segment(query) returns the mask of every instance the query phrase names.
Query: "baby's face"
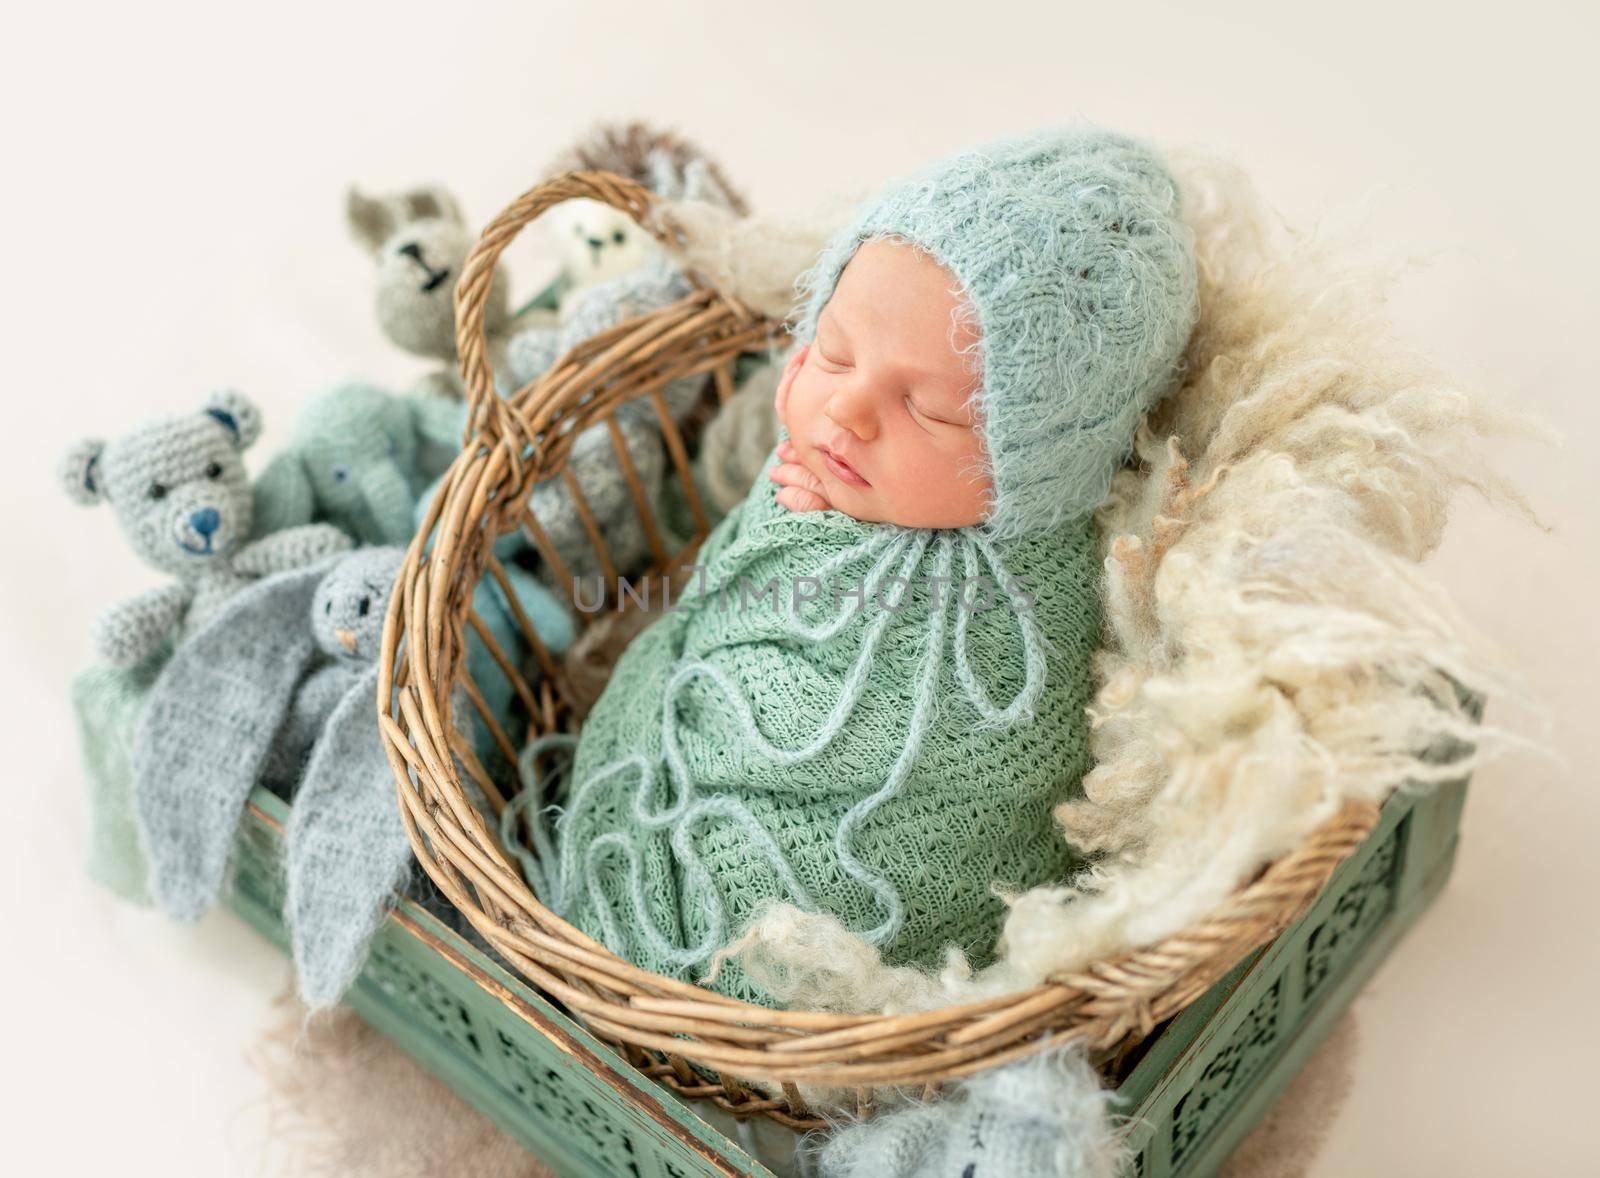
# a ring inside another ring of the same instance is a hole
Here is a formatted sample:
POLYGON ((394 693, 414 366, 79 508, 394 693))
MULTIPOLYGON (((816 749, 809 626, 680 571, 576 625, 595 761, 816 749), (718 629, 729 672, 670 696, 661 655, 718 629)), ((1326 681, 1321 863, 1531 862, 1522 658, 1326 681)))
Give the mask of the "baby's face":
POLYGON ((792 356, 777 395, 777 411, 790 436, 770 477, 780 484, 779 502, 794 510, 836 509, 859 520, 931 528, 953 528, 977 524, 985 513, 992 484, 984 471, 985 447, 968 398, 979 382, 968 360, 957 352, 977 344, 976 325, 953 322, 959 302, 956 279, 926 253, 898 243, 879 239, 861 244, 847 265, 819 319, 813 342, 792 356))

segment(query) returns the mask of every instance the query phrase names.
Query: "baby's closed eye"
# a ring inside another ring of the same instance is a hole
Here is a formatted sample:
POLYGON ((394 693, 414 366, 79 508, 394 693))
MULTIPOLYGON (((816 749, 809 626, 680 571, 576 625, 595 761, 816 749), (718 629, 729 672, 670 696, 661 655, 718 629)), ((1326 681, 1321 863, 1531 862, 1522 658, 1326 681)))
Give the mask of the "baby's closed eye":
POLYGON ((956 420, 921 405, 912 397, 908 395, 904 400, 913 417, 917 418, 935 425, 959 429, 969 430, 973 427, 971 422, 956 420))

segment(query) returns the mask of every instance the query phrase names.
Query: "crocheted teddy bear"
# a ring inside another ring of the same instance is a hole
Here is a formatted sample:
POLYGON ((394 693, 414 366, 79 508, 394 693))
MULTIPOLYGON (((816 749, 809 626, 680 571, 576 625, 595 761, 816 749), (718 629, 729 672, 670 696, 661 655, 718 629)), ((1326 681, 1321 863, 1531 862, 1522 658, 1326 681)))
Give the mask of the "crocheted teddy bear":
POLYGON ((248 544, 253 522, 252 494, 241 453, 260 436, 260 411, 242 395, 224 391, 212 395, 199 412, 156 418, 112 443, 90 438, 71 447, 58 472, 70 498, 83 505, 109 501, 130 544, 149 566, 174 576, 177 581, 107 608, 96 621, 93 640, 98 657, 115 666, 132 667, 158 651, 168 639, 181 640, 208 619, 228 597, 252 579, 296 567, 352 546, 348 537, 329 524, 288 529, 248 544))

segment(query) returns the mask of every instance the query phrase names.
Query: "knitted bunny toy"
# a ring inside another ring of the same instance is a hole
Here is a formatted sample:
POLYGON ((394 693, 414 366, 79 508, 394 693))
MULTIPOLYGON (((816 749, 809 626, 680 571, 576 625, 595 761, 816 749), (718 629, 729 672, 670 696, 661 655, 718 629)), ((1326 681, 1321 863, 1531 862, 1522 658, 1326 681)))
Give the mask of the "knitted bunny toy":
POLYGON ((240 454, 260 436, 260 412, 238 393, 221 392, 210 397, 199 412, 159 418, 110 443, 88 439, 74 446, 60 465, 60 478, 70 498, 82 504, 110 501, 130 545, 147 564, 176 578, 176 582, 108 608, 95 622, 94 645, 101 659, 118 667, 132 667, 155 653, 167 639, 181 639, 202 625, 232 595, 254 578, 297 567, 352 545, 338 529, 323 524, 294 528, 248 544, 253 522, 252 493, 240 454))
MULTIPOLYGON (((404 551, 397 548, 366 548, 261 581, 237 595, 212 622, 179 649, 152 688, 137 731, 133 755, 135 811, 149 865, 151 895, 172 917, 196 919, 217 896, 245 801, 254 785, 264 781, 289 794, 299 778, 294 804, 298 815, 305 795, 311 798, 298 822, 310 823, 315 838, 338 836, 342 819, 323 828, 324 807, 354 807, 347 832, 371 828, 374 800, 355 786, 370 787, 393 808, 393 779, 378 744, 374 707, 379 637, 404 551)), ((360 848, 348 847, 337 863, 313 856, 318 872, 349 873, 337 886, 346 900, 361 880, 375 888, 391 856, 376 865, 360 848)), ((566 648, 572 624, 559 604, 535 584, 523 599, 554 650, 566 648)), ((503 725, 512 692, 483 677, 479 688, 503 725)), ((482 748, 487 745, 463 692, 455 704, 456 723, 482 748)), ((506 625, 491 613, 485 622, 501 647, 513 647, 506 625)))
MULTIPOLYGON (((1130 138, 1088 128, 1061 128, 966 150, 890 187, 860 210, 806 274, 796 350, 777 394, 786 426, 767 473, 709 536, 697 556, 700 574, 672 611, 633 640, 578 736, 555 829, 533 822, 529 878, 557 914, 639 966, 759 1003, 777 1001, 771 982, 725 952, 763 907, 779 904, 835 918, 893 964, 937 969, 954 945, 981 963, 992 956, 1005 909, 995 892, 1067 879, 1076 862, 1050 815, 1087 770, 1092 657, 1100 639, 1099 564, 1093 518, 1145 412, 1172 384, 1199 307, 1191 238, 1180 214, 1178 188, 1155 151, 1130 138)), ((544 783, 527 772, 526 812, 542 814, 544 783)), ((529 745, 524 766, 544 747, 575 742, 559 734, 529 745)))
POLYGON ((413 515, 419 492, 446 469, 458 450, 465 415, 461 404, 430 394, 394 395, 366 384, 346 384, 325 391, 311 398, 296 416, 289 445, 269 462, 255 482, 254 502, 257 532, 264 534, 316 520, 335 524, 361 544, 405 544, 414 532, 413 515))
MULTIPOLYGON (((347 218, 353 234, 372 254, 377 266, 375 301, 378 320, 385 335, 405 351, 443 363, 424 378, 415 391, 460 398, 460 383, 456 372, 455 287, 476 240, 452 195, 440 186, 421 186, 398 193, 369 198, 353 188, 347 197, 347 218)), ((513 317, 509 305, 509 283, 503 270, 497 270, 486 307, 485 322, 494 369, 505 382, 514 378, 502 361, 504 343, 525 325, 554 323, 554 312, 537 308, 513 317)), ((508 383, 503 392, 517 387, 508 383)))

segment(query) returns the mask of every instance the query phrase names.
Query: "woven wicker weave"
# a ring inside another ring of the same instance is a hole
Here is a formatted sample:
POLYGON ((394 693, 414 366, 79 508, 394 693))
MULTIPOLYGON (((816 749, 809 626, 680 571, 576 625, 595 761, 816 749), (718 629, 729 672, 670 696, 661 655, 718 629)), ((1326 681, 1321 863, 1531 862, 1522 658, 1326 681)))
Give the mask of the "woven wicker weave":
MULTIPOLYGON (((413 847, 428 873, 485 938, 530 981, 623 1050, 629 1060, 687 1097, 709 1099, 738 1116, 764 1115, 798 1128, 817 1124, 796 1085, 844 1086, 868 1093, 875 1085, 937 1084, 1070 1038, 1108 1056, 1137 1042, 1202 994, 1246 954, 1291 924, 1319 895, 1335 867, 1361 844, 1378 819, 1375 805, 1352 805, 1236 894, 1209 918, 1153 946, 1111 958, 1029 990, 963 1006, 906 1016, 847 1015, 759 1008, 631 966, 541 905, 486 822, 467 800, 452 750, 498 809, 501 798, 457 732, 448 709, 458 680, 481 714, 482 700, 466 673, 462 650, 470 627, 514 679, 537 732, 573 727, 560 689, 558 667, 519 617, 546 674, 531 688, 470 612, 479 577, 505 578, 490 549, 497 536, 524 526, 562 579, 563 564, 525 508, 527 488, 548 477, 566 478, 605 570, 611 561, 565 461, 577 432, 604 421, 662 573, 687 561, 706 534, 706 517, 694 490, 686 447, 660 392, 668 380, 703 373, 722 400, 731 394, 734 358, 779 342, 782 328, 696 280, 692 295, 573 347, 551 370, 505 400, 495 395, 482 321, 496 259, 522 228, 556 203, 581 196, 609 203, 645 224, 655 198, 638 184, 601 172, 571 172, 539 185, 515 201, 485 230, 464 271, 456 295, 459 352, 471 413, 465 443, 408 554, 385 621, 379 692, 379 721, 413 847), (698 530, 688 546, 667 552, 611 415, 621 401, 651 397, 698 530), (431 549, 422 541, 439 526, 431 549)), ((514 757, 516 742, 490 721, 501 750, 514 757)))

